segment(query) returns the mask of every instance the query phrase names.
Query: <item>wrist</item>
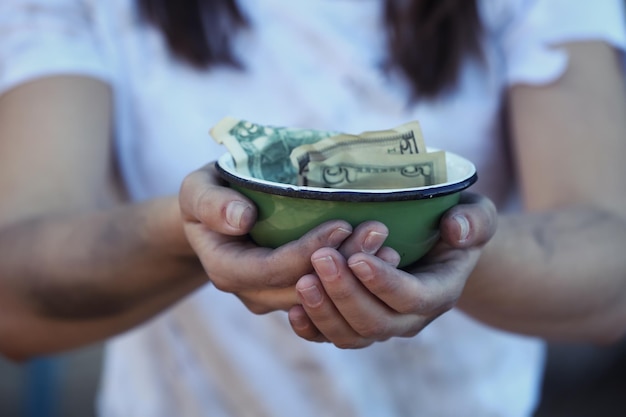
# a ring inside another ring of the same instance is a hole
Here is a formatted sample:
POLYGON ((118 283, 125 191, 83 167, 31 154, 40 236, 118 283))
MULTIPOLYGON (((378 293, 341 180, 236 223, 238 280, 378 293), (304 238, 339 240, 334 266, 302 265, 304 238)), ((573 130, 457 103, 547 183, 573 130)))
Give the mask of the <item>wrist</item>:
POLYGON ((144 230, 145 234, 144 238, 153 245, 154 249, 166 256, 172 256, 196 259, 196 255, 188 240, 184 231, 183 221, 177 197, 165 197, 153 200, 149 203, 150 207, 147 211, 144 230))

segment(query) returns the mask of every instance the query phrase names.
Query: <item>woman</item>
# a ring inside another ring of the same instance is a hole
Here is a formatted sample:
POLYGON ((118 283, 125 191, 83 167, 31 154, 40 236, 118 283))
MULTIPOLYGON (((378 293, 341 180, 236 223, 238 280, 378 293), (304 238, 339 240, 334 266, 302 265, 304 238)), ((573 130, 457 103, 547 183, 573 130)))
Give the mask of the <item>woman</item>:
POLYGON ((622 336, 626 320, 626 263, 620 251, 626 240, 623 168, 626 99, 619 60, 626 44, 620 1, 589 2, 514 0, 289 2, 284 0, 183 2, 147 1, 11 0, 0 5, 0 147, 0 228, 0 344, 5 354, 17 358, 75 347, 110 337, 99 409, 102 416, 301 415, 373 416, 388 415, 530 415, 535 404, 543 354, 541 338, 609 342, 622 336), (320 226, 302 239, 273 251, 253 246, 245 236, 256 218, 255 208, 244 197, 220 185, 208 163, 224 151, 210 140, 205 131, 226 114, 266 124, 323 128, 349 132, 388 128, 416 118, 421 122, 427 144, 462 154, 476 163, 481 178, 473 189, 489 198, 471 195, 442 219, 442 240, 426 259, 407 271, 396 270, 397 254, 384 246, 386 227, 370 222, 353 229, 339 220, 320 226), (494 214, 491 200, 500 212, 494 236, 494 214), (524 212, 514 198, 522 197, 524 212))

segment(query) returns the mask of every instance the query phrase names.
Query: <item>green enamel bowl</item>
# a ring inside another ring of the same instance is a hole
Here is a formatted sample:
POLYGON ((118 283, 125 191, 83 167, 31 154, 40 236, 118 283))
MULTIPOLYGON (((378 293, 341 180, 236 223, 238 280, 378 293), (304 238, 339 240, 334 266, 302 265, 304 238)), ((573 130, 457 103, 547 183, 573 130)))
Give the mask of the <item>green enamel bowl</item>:
POLYGON ((306 187, 267 181, 240 175, 235 169, 232 157, 228 153, 221 156, 216 163, 217 172, 229 185, 251 199, 258 207, 257 222, 250 233, 251 238, 260 246, 275 248, 299 238, 311 229, 329 220, 342 219, 354 226, 369 220, 378 220, 388 227, 390 233, 384 245, 394 248, 401 256, 400 268, 414 263, 431 249, 439 237, 438 225, 442 214, 459 202, 460 192, 474 183, 477 179, 476 168, 470 161, 450 152, 446 152, 446 159, 448 182, 431 186, 411 188, 359 190, 306 187))

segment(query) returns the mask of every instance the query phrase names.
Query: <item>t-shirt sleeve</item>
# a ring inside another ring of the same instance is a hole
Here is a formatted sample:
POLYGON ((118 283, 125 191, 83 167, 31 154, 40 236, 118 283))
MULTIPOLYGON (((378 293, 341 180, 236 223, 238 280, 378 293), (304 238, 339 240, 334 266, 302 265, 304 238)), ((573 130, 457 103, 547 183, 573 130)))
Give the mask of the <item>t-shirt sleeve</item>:
POLYGON ((568 57, 563 49, 553 48, 557 44, 574 41, 597 40, 604 41, 610 44, 622 53, 622 61, 626 47, 626 33, 624 4, 623 0, 523 0, 517 3, 517 9, 514 16, 502 31, 501 44, 505 60, 507 84, 511 85, 519 83, 540 84, 547 83, 559 77, 567 67, 568 57))
POLYGON ((110 75, 103 52, 104 46, 96 34, 94 17, 90 5, 86 2, 78 0, 0 0, 0 94, 24 82, 41 77, 55 75, 78 75, 91 76, 106 81, 110 79, 110 75))

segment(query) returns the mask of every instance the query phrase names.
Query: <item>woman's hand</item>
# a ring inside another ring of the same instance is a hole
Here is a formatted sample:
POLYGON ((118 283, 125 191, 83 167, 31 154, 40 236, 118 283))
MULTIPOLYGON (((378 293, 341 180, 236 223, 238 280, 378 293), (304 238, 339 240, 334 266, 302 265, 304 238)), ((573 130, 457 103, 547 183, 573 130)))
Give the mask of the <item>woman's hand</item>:
POLYGON ((345 221, 330 221, 312 230, 301 238, 275 249, 263 248, 254 244, 247 236, 257 216, 255 205, 239 193, 221 184, 211 163, 186 177, 181 189, 180 200, 185 232, 211 281, 219 290, 235 294, 254 313, 261 314, 277 310, 289 310, 289 318, 296 333, 307 340, 329 341, 341 347, 362 347, 393 336, 409 336, 415 334, 436 317, 453 306, 479 256, 481 247, 491 236, 495 228, 495 209, 489 200, 475 195, 466 194, 461 204, 450 210, 441 221, 441 242, 409 272, 397 269, 400 258, 394 250, 383 245, 388 233, 387 228, 379 222, 365 222, 354 229, 345 221))
POLYGON ((467 193, 463 197, 461 203, 447 212, 441 220, 441 240, 426 257, 405 271, 396 268, 400 258, 391 248, 381 247, 387 232, 383 224, 372 223, 356 229, 352 238, 337 249, 328 247, 321 248, 313 253, 311 259, 316 272, 302 276, 296 286, 301 305, 294 306, 288 313, 294 331, 300 336, 310 341, 328 341, 342 348, 358 348, 396 336, 414 336, 433 320, 453 307, 463 291, 467 279, 480 257, 481 247, 494 235, 497 216, 494 205, 486 198, 467 193))
POLYGON ((236 294, 253 313, 261 314, 276 310, 286 310, 298 302, 295 285, 299 278, 312 272, 311 257, 320 248, 337 248, 352 234, 352 227, 345 221, 330 221, 312 230, 300 239, 273 250, 255 245, 247 235, 256 220, 257 212, 254 204, 238 192, 222 185, 212 163, 189 175, 182 185, 179 198, 186 236, 195 251, 211 281, 219 290, 236 294))

